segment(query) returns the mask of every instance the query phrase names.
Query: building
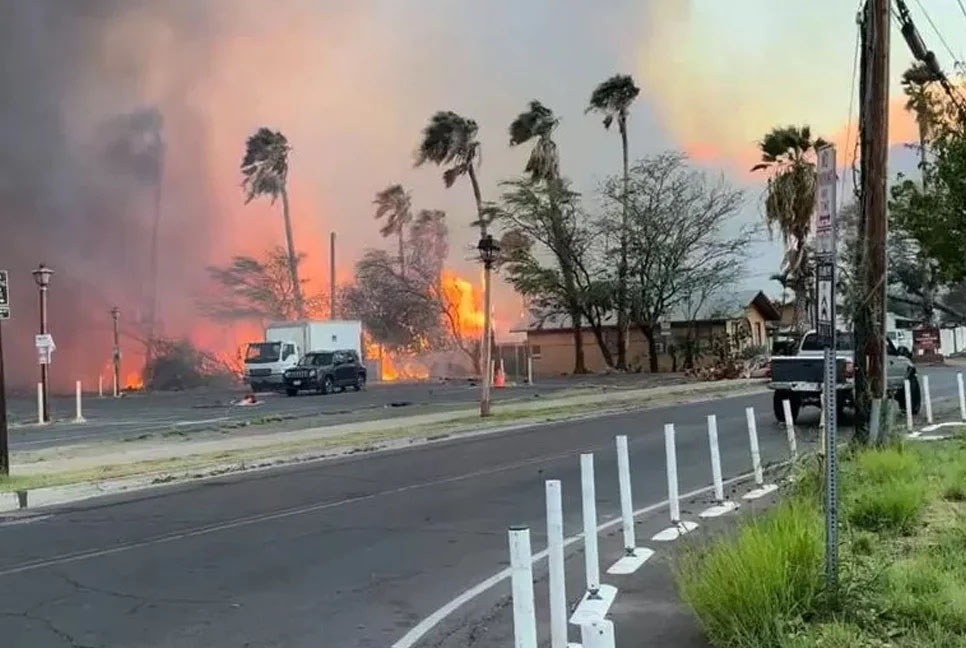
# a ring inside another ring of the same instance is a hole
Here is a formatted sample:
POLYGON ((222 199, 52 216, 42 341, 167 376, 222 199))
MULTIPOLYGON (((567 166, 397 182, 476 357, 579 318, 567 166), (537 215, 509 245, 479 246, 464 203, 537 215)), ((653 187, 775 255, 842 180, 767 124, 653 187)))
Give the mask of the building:
MULTIPOLYGON (((693 306, 685 304, 673 311, 657 332, 658 371, 680 371, 685 367, 688 347, 693 350, 695 367, 714 363, 722 344, 727 343, 738 351, 768 346, 770 327, 781 319, 781 314, 773 303, 763 292, 752 290, 718 295, 693 306)), ((572 373, 574 366, 575 333, 568 318, 555 316, 533 321, 515 330, 525 331, 535 376, 548 376, 572 373)), ((648 341, 638 327, 630 326, 627 342, 627 357, 630 370, 649 371, 648 341)), ((581 331, 586 367, 590 372, 603 372, 609 370, 592 329, 585 326, 581 331)), ((602 327, 601 336, 616 359, 616 326, 612 318, 602 327)))

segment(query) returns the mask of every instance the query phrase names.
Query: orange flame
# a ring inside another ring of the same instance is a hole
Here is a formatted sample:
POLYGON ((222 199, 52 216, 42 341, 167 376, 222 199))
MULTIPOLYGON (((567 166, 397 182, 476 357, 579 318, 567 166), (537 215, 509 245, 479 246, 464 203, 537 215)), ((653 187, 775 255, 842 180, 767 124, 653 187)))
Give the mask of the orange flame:
POLYGON ((140 372, 132 372, 127 374, 124 383, 124 390, 140 390, 144 388, 144 382, 143 377, 140 372))

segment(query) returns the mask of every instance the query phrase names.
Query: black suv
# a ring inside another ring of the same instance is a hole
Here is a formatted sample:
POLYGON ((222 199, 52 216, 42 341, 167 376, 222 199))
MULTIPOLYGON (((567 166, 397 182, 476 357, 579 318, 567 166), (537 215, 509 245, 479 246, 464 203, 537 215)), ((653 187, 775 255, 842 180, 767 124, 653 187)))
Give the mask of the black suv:
POLYGON ((321 394, 331 393, 337 386, 344 392, 349 386, 360 392, 366 386, 366 370, 361 364, 358 354, 353 350, 341 350, 337 351, 321 351, 309 352, 302 358, 297 366, 284 371, 285 391, 288 396, 296 396, 300 390, 311 390, 321 394))

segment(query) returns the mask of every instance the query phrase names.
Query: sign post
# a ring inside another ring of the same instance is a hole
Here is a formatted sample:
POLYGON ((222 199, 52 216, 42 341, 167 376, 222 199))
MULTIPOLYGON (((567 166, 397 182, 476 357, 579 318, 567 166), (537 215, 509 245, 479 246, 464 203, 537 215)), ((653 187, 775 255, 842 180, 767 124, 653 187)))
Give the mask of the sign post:
POLYGON ((836 237, 836 152, 834 147, 826 146, 817 151, 818 188, 816 218, 816 239, 818 251, 816 270, 816 329, 824 349, 824 366, 823 403, 824 409, 825 483, 826 563, 826 584, 830 593, 834 595, 838 584, 838 502, 837 419, 836 387, 837 379, 835 289, 836 237))
POLYGON ((5 476, 9 475, 10 466, 7 418, 5 396, 5 385, 2 338, 2 321, 10 318, 10 302, 8 274, 6 270, 0 270, 0 475, 5 476))

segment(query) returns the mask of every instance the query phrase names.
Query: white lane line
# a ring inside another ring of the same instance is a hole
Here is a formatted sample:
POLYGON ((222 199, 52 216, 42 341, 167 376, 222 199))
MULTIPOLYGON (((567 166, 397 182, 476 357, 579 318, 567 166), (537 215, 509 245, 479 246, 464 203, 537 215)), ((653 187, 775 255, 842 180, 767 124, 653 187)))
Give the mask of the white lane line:
POLYGON ((111 547, 63 554, 50 558, 31 561, 0 570, 0 577, 31 571, 48 567, 116 554, 143 547, 162 544, 205 535, 227 530, 334 508, 427 487, 451 483, 572 456, 572 451, 553 455, 543 456, 492 468, 433 481, 420 483, 337 501, 303 506, 285 510, 240 518, 230 521, 152 537, 142 540, 124 543, 111 547))
MULTIPOLYGON (((510 576, 510 569, 506 568, 463 592, 424 619, 393 644, 390 648, 411 648, 438 624, 460 607, 503 581, 510 576)), ((668 505, 668 500, 664 500, 634 511, 633 515, 636 517, 650 513, 668 505)), ((686 499, 704 494, 713 490, 714 486, 711 485, 682 494, 681 498, 686 499)), ((622 518, 619 516, 597 526, 598 534, 622 522, 622 518)), ((745 480, 755 475, 752 471, 724 481, 725 486, 745 480)), ((565 539, 564 544, 565 548, 582 539, 584 534, 580 533, 565 539)), ((549 551, 545 549, 534 554, 532 560, 534 564, 547 557, 549 551)), ((772 467, 776 468, 785 465, 786 461, 772 467)))

